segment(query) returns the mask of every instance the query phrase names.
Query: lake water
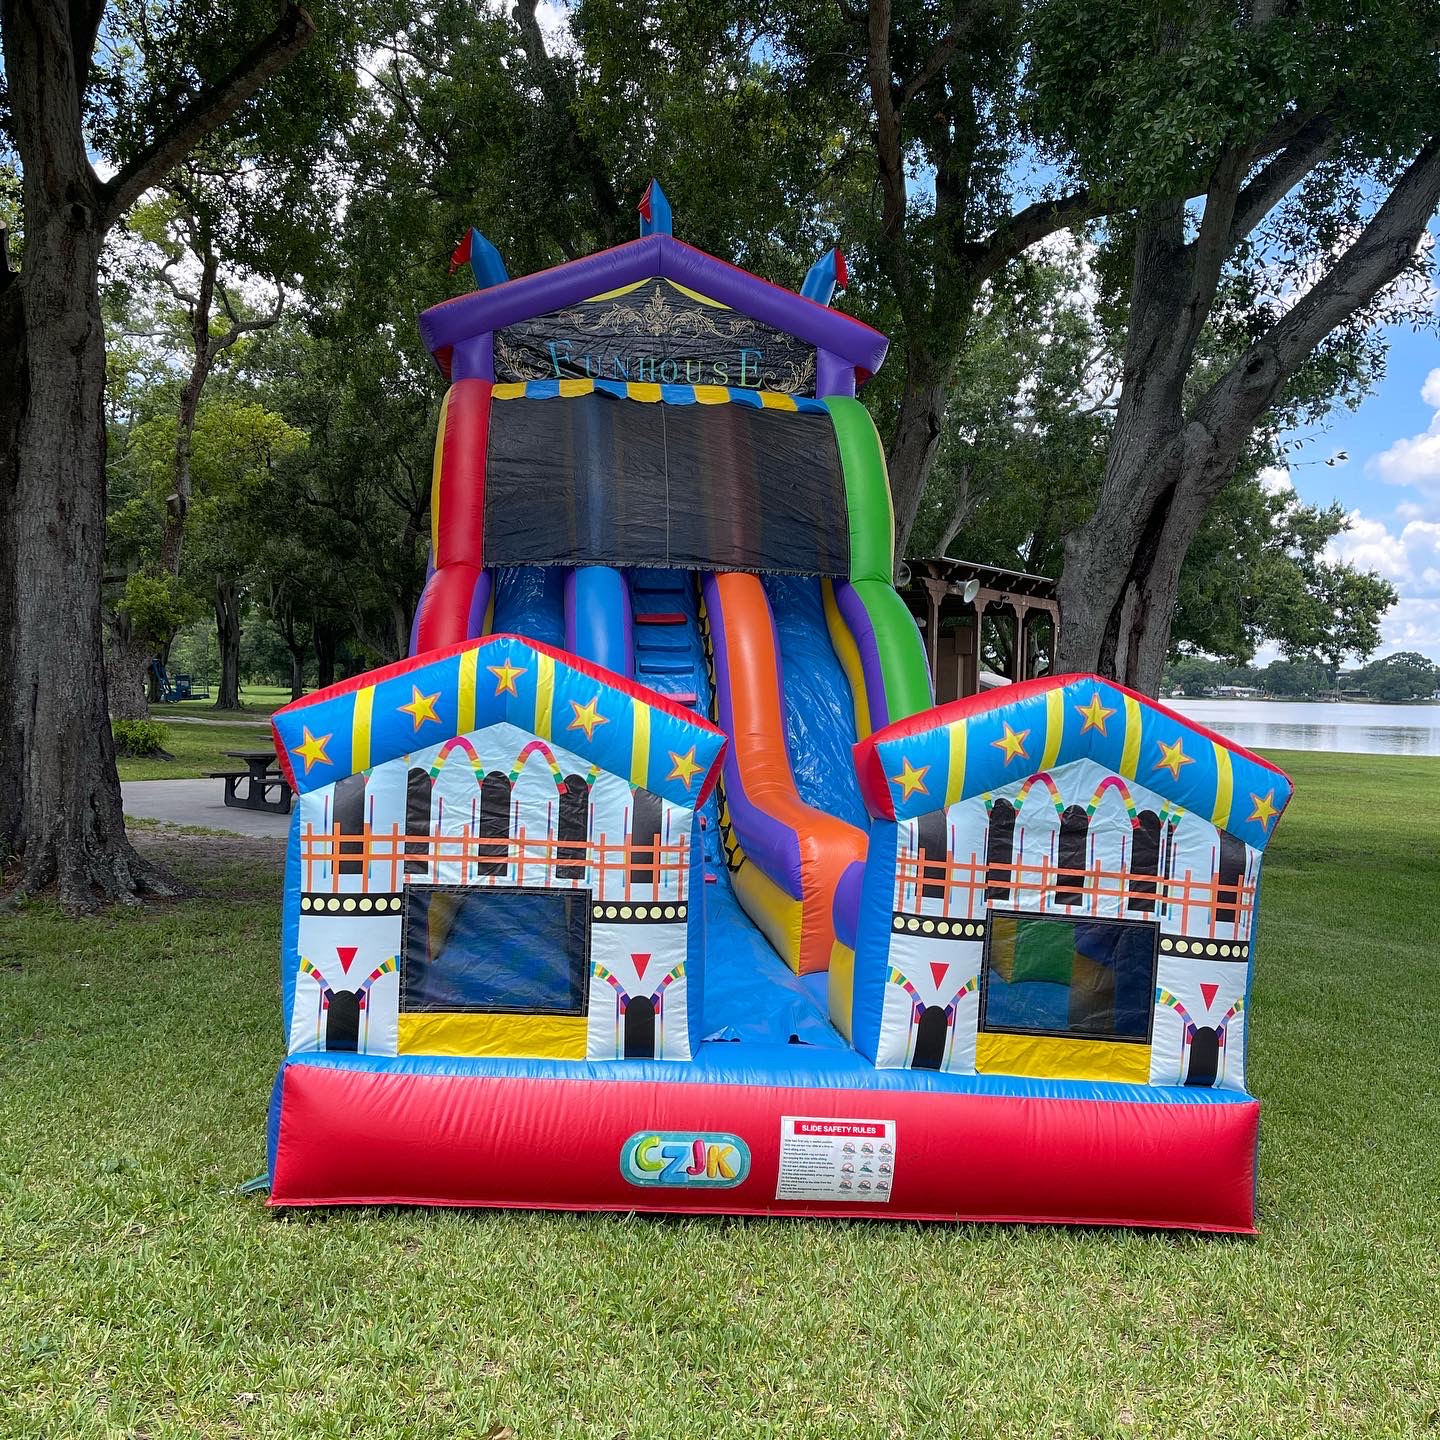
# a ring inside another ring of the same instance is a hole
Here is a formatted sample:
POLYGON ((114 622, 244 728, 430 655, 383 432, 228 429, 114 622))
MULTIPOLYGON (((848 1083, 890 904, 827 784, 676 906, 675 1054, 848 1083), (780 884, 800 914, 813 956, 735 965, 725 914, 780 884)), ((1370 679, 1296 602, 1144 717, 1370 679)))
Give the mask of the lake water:
POLYGON ((1258 749, 1275 748, 1353 753, 1440 755, 1440 705, 1384 705, 1365 703, 1165 698, 1164 704, 1241 745, 1258 749))

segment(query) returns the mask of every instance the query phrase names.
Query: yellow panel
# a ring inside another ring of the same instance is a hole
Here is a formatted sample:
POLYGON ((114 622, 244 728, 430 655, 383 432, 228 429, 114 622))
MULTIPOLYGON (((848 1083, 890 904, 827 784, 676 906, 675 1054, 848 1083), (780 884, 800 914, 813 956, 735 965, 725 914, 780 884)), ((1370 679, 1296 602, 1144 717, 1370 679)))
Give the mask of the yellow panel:
POLYGON ((726 387, 715 385, 697 385, 692 387, 696 402, 700 404, 708 404, 712 405, 730 403, 730 392, 726 387))
POLYGON ((505 382, 492 385, 492 400, 506 400, 524 398, 526 393, 526 382, 505 382))
POLYGON ((650 747, 650 706, 644 702, 636 700, 633 709, 633 727, 631 773, 630 782, 648 788, 649 780, 648 770, 650 747))
POLYGON ((586 1055, 587 1021, 586 1016, 546 1016, 424 1012, 401 1014, 398 1018, 398 1053, 461 1056, 499 1056, 583 1060, 586 1055))
POLYGON ((375 688, 366 686, 355 693, 352 727, 351 762, 351 773, 356 774, 370 768, 371 726, 375 688))
POLYGON ((949 755, 944 802, 947 807, 961 797, 964 783, 966 758, 967 728, 965 722, 952 722, 949 728, 949 755))
POLYGON ((828 1009, 832 1023, 845 1039, 852 1043, 853 982, 855 957, 854 950, 837 940, 832 947, 828 978, 828 1009))
POLYGON ((712 299, 696 291, 667 278, 667 282, 671 287, 690 298, 708 306, 719 309, 729 309, 723 303, 712 299))
POLYGON ((541 739, 550 740, 552 736, 552 722, 554 679, 554 662, 551 657, 537 653, 537 683, 535 720, 533 733, 541 739))
POLYGON ((790 411, 795 411, 797 407, 793 396, 777 392, 761 391, 760 396, 762 408, 790 411))
POLYGON ((457 714, 457 732, 464 736, 475 729, 477 671, 479 652, 473 648, 461 654, 459 668, 457 714))
POLYGON ((656 403, 662 401, 661 385, 650 383, 629 383, 626 388, 627 398, 647 403, 656 403))
POLYGON ((862 662, 853 635, 838 608, 834 594, 834 580, 825 577, 822 581, 822 595, 827 627, 833 648, 838 657, 850 688, 857 729, 857 739, 864 739, 872 733, 872 727, 862 662))
POLYGON ((1217 773, 1217 790, 1214 808, 1211 819, 1214 825, 1222 829, 1228 828, 1233 797, 1233 773, 1229 749, 1217 742, 1212 742, 1215 754, 1217 773))
POLYGON ((1138 702, 1129 695, 1123 695, 1122 699, 1124 711, 1124 739, 1121 763, 1121 772, 1124 777, 1131 779, 1136 778, 1140 754, 1141 732, 1141 715, 1138 702))
POLYGON ((580 377, 569 377, 560 379, 558 388, 560 397, 573 397, 592 393, 594 389, 594 380, 580 377))
POLYGON ((748 860, 732 876, 733 887, 742 907, 789 967, 798 973, 803 917, 802 902, 791 897, 759 870, 753 861, 748 860))
POLYGON ((1046 737, 1039 770, 1048 771, 1053 767, 1059 755, 1064 726, 1064 689, 1056 688, 1046 694, 1046 737))
POLYGON ((619 297, 630 293, 650 283, 649 277, 647 278, 588 298, 584 303, 591 304, 619 297))
POLYGON ((977 1035, 976 1064, 977 1072, 1032 1077, 1148 1083, 1151 1065, 1151 1045, 1100 1040, 1003 1034, 982 1032, 977 1035))
POLYGON ((444 494, 442 485, 443 459, 451 390, 446 390, 438 420, 433 457, 431 511, 432 525, 432 556, 439 553, 439 541, 444 494))

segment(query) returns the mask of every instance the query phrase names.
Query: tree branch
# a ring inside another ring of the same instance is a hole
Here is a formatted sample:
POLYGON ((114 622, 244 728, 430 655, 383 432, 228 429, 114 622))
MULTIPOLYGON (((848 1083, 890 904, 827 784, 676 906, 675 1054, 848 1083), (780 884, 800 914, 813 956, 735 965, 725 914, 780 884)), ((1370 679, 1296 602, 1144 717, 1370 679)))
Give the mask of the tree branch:
POLYGON ((194 99, 101 189, 102 200, 107 220, 112 223, 147 189, 157 183, 201 141, 229 119, 269 79, 282 70, 313 38, 316 28, 308 13, 293 0, 289 0, 275 28, 246 51, 229 73, 194 99))
POLYGON ((1327 113, 1315 116, 1296 132, 1290 143, 1266 163, 1239 192, 1230 231, 1229 245, 1231 249, 1249 235, 1279 201, 1334 149, 1335 142, 1333 118, 1327 113))
POLYGON ((961 42, 971 34, 981 20, 997 12, 999 7, 995 0, 982 0, 967 9, 963 15, 958 16, 934 47, 919 71, 899 88, 897 108, 902 110, 948 66, 961 42))
POLYGON ((991 276, 1011 260, 1048 235, 1109 213, 1113 208, 1097 198, 1084 186, 1059 199, 1034 202, 1012 216, 993 231, 989 238, 975 247, 974 256, 978 273, 983 279, 991 276))
POLYGON ((1329 334, 1355 317, 1407 268, 1440 201, 1440 139, 1437 135, 1424 146, 1371 220, 1321 279, 1264 334, 1207 392, 1196 411, 1196 418, 1224 457, 1236 449, 1288 380, 1329 334))

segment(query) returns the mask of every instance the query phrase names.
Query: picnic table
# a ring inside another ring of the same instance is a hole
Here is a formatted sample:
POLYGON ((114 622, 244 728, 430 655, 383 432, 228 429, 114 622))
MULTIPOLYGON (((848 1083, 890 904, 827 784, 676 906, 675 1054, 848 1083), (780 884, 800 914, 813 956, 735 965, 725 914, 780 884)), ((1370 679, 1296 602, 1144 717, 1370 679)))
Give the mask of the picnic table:
POLYGON ((244 762, 246 769, 221 772, 209 772, 209 778, 222 778, 225 782, 224 805, 231 807, 285 814, 290 812, 292 800, 291 787, 276 765, 274 749, 252 751, 226 752, 227 757, 244 762), (278 791, 277 798, 271 799, 271 791, 278 791))

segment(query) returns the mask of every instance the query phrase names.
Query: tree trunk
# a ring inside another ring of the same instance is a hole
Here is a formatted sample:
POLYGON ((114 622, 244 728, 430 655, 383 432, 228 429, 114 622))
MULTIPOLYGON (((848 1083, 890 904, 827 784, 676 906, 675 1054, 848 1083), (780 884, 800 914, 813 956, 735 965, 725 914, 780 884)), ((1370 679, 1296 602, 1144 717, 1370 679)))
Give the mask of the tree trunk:
POLYGON ((214 602, 220 657, 220 678, 215 705, 217 709, 237 710, 241 708, 239 684, 239 671, 241 628, 241 604, 238 585, 232 580, 217 578, 214 595, 214 602))
POLYGON ((337 629, 327 624, 317 622, 314 627, 314 641, 317 663, 317 685, 322 689, 335 683, 336 656, 338 647, 339 633, 337 629))
POLYGON ((0 727, 0 837, 0 870, 18 845, 21 816, 19 750, 7 742, 12 724, 5 698, 14 693, 13 639, 15 632, 13 604, 17 558, 14 548, 13 504, 18 478, 18 434, 26 400, 27 348, 18 278, 8 267, 8 231, 0 226, 0 727))
POLYGON ((299 645, 288 647, 291 659, 290 682, 291 701, 300 699, 304 693, 304 669, 307 647, 299 645))
POLYGON ((105 646, 105 667, 110 713, 116 719, 135 720, 148 718, 147 680, 154 681, 154 672, 149 663, 150 653, 132 642, 128 617, 113 614, 107 621, 104 638, 105 646))
POLYGON ((108 710, 99 595, 103 573, 105 494, 103 397, 106 364, 96 277, 104 232, 81 201, 50 207, 26 169, 26 263, 19 281, 24 301, 29 390, 18 439, 18 474, 10 526, 19 563, 14 573, 12 670, 6 690, 5 732, 0 744, 18 760, 21 808, 18 843, 25 865, 20 891, 31 894, 53 883, 66 910, 82 911, 113 900, 134 901, 142 892, 178 894, 175 883, 137 855, 126 839, 108 710))
POLYGON ((887 461, 895 519, 895 563, 904 558, 911 533, 938 449, 946 402, 946 382, 944 377, 937 377, 921 362, 907 360, 906 378, 895 431, 888 452, 887 461))

